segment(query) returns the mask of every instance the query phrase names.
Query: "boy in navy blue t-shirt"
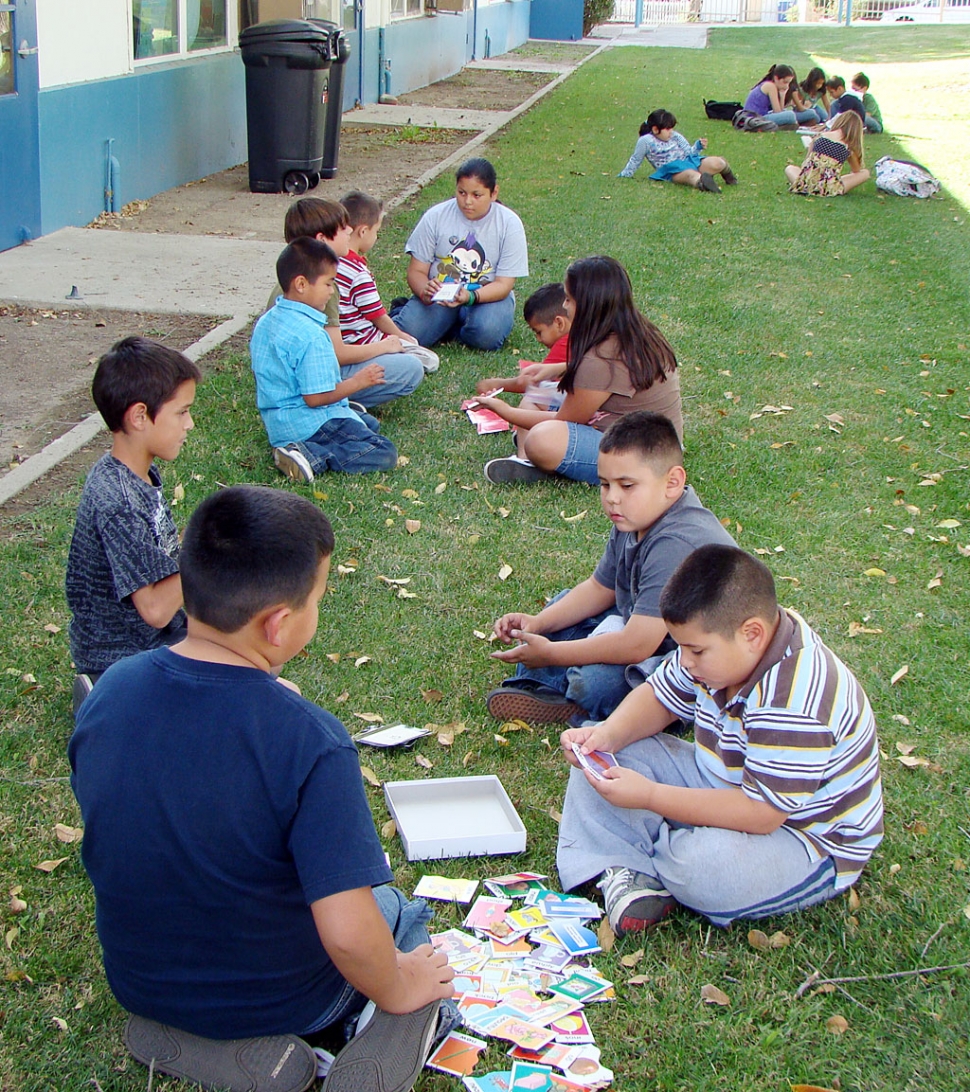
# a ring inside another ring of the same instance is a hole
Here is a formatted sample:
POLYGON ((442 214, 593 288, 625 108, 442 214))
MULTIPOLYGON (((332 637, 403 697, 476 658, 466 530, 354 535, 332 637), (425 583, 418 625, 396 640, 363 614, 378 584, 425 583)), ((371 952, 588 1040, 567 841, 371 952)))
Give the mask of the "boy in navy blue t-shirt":
POLYGON ((301 1091, 315 1076, 312 1051, 298 1038, 347 1021, 372 999, 378 1012, 336 1060, 327 1089, 409 1089, 425 1060, 441 1000, 453 993, 446 958, 430 949, 425 925, 430 915, 423 901, 409 902, 394 888, 361 781, 356 751, 342 724, 275 676, 314 636, 334 542, 330 523, 314 504, 292 493, 243 485, 212 494, 195 511, 185 532, 180 563, 189 635, 177 645, 128 658, 107 671, 81 709, 69 748, 73 786, 85 822, 84 863, 94 886, 106 975, 116 998, 130 1013, 125 1042, 138 1061, 212 1087, 301 1091))

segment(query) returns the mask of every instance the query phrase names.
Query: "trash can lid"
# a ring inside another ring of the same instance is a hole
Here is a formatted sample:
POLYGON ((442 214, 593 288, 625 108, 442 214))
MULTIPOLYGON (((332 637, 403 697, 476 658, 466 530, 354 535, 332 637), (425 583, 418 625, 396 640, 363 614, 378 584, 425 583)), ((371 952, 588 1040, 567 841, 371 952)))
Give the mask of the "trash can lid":
POLYGON ((331 34, 327 29, 308 20, 280 19, 263 22, 249 27, 239 34, 240 47, 279 42, 330 42, 331 34))

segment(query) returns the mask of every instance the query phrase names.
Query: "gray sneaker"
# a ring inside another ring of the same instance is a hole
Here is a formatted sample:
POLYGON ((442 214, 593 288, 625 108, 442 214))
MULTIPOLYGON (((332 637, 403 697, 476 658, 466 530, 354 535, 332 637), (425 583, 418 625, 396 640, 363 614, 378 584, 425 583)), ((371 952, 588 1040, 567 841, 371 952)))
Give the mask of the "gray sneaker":
POLYGON ((440 366, 440 361, 438 355, 430 349, 417 344, 405 342, 403 345, 403 352, 418 358, 422 364, 425 374, 431 374, 437 371, 440 366))
POLYGON ((677 903, 674 898, 654 877, 623 867, 606 868, 597 885, 603 893, 605 906, 610 925, 618 938, 628 933, 645 930, 661 921, 677 903))
POLYGON ((283 448, 273 448, 273 457, 276 467, 292 481, 309 483, 314 481, 314 473, 306 457, 294 446, 283 448))
POLYGON ((503 484, 513 482, 528 482, 553 479, 557 477, 537 467, 529 461, 515 456, 490 460, 484 467, 484 475, 487 480, 496 484, 503 484))

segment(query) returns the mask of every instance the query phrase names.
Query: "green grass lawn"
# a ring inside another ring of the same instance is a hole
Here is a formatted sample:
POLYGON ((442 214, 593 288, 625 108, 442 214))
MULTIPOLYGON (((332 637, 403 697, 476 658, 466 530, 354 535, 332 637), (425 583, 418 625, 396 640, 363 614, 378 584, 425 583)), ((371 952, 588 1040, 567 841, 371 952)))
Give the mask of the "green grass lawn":
MULTIPOLYGON (((882 975, 970 960, 967 576, 970 552, 967 184, 964 169, 970 28, 812 28, 713 31, 707 51, 617 48, 594 59, 490 144, 505 201, 524 217, 533 272, 518 294, 561 276, 569 258, 604 251, 628 265, 641 306, 673 342, 682 368, 689 477, 706 503, 773 568, 784 602, 799 610, 856 672, 872 701, 881 730, 887 834, 852 897, 759 927, 788 934, 790 945, 766 953, 751 948, 744 925, 723 932, 679 911, 645 940, 626 940, 596 962, 618 982, 618 1001, 593 1007, 591 1019, 619 1089, 778 1091, 798 1083, 867 1091, 955 1092, 966 1087, 970 986, 966 969, 889 980, 882 975), (866 141, 867 162, 889 153, 919 157, 946 183, 944 196, 926 203, 880 195, 870 184, 837 201, 802 199, 787 194, 782 167, 803 157, 795 134, 748 135, 703 118, 702 98, 737 98, 776 59, 804 72, 816 61, 847 76, 864 67, 891 133, 866 141), (731 161, 742 183, 719 197, 647 180, 617 180, 647 111, 671 108, 689 139, 702 135, 731 161), (864 976, 838 990, 796 995, 814 968, 826 976, 864 976), (728 1008, 703 1005, 700 988, 710 982, 729 994, 728 1008), (844 1035, 828 1030, 833 1015, 848 1021, 844 1035), (634 971, 618 960, 643 947, 634 971), (906 767, 903 752, 928 764, 906 767)), ((366 755, 381 780, 497 773, 530 831, 522 858, 441 862, 441 872, 482 878, 514 865, 554 874, 556 819, 566 776, 554 731, 518 732, 499 742, 482 697, 504 675, 483 635, 506 609, 537 609, 545 596, 590 574, 609 532, 596 491, 575 483, 497 488, 482 480, 482 463, 509 450, 507 436, 477 437, 457 407, 478 379, 540 352, 520 318, 506 349, 493 357, 446 346, 440 371, 383 419, 407 464, 384 477, 327 477, 308 489, 335 523, 337 550, 318 635, 286 671, 306 693, 360 729, 360 712, 418 724, 461 724, 452 747, 421 741, 430 771, 415 764, 415 753, 366 755), (407 599, 379 577, 410 578, 407 599)), ((0 666, 3 925, 0 1090, 95 1089, 112 1092, 145 1088, 147 1072, 126 1058, 120 1039, 122 1014, 105 985, 78 845, 59 842, 54 825, 78 826, 64 752, 72 725, 63 570, 80 485, 28 515, 4 519, 0 541, 0 666), (27 909, 8 909, 12 888, 27 909), (35 866, 64 857, 52 873, 35 866)), ((256 410, 247 358, 224 351, 207 359, 191 441, 165 473, 169 497, 180 483, 179 523, 219 483, 254 482, 292 489, 274 472, 256 410)), ((445 177, 390 219, 373 261, 386 300, 404 288, 403 240, 420 211, 451 192, 445 177)), ((408 890, 419 874, 392 837, 386 843, 400 885, 408 890)), ((417 1086, 425 1092, 457 1088, 455 1080, 426 1073, 417 1086)), ((378 827, 388 818, 380 790, 368 786, 378 827)), ((504 1067, 494 1046, 479 1071, 504 1067)), ((435 919, 444 928, 459 917, 446 907, 435 919)), ((156 1092, 178 1086, 156 1078, 156 1092)))

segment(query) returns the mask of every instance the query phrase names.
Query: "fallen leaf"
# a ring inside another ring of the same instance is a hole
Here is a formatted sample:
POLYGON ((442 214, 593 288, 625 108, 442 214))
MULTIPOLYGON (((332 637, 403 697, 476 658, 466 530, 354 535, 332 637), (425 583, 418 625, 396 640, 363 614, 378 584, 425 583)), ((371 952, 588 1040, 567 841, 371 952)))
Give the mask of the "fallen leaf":
POLYGON ((498 578, 504 582, 513 572, 512 567, 507 563, 503 563, 498 572, 498 578))
POLYGON ((76 828, 68 826, 64 824, 58 823, 53 829, 58 840, 64 843, 69 844, 83 840, 83 828, 76 828))
POLYGON ((422 689, 421 694, 424 701, 428 704, 442 702, 444 695, 439 689, 431 688, 426 690, 422 689))
POLYGON ((416 499, 419 497, 419 493, 415 490, 410 488, 406 488, 401 491, 401 496, 408 499, 416 499))
POLYGON ((349 691, 345 690, 339 695, 334 699, 335 703, 340 704, 344 703, 348 701, 350 697, 349 691))
POLYGON ((173 504, 178 503, 184 500, 185 494, 184 484, 180 483, 177 483, 172 490, 172 494, 173 504))
POLYGON ((891 685, 894 685, 907 675, 909 671, 909 665, 903 665, 893 674, 890 681, 891 685))
POLYGON ((597 940, 603 953, 609 952, 615 944, 616 937, 614 931, 610 925, 608 917, 604 915, 601 919, 597 931, 597 940))
POLYGON ((410 591, 403 587, 399 587, 396 594, 398 598, 405 599, 418 598, 417 593, 410 591))
POLYGON ((415 757, 415 764, 425 769, 432 769, 434 765, 432 761, 422 754, 417 754, 415 757))
POLYGON ((768 936, 762 931, 758 929, 750 929, 747 936, 749 945, 753 948, 760 951, 770 951, 771 947, 768 936))
POLYGON ((625 981, 627 985, 645 985, 651 981, 651 976, 644 974, 638 974, 640 975, 635 975, 625 981))
POLYGON ((376 788, 381 786, 381 781, 373 770, 367 766, 361 766, 360 768, 363 779, 376 788))
POLYGON ((442 494, 447 488, 447 482, 439 482, 434 489, 434 493, 438 495, 442 494))
POLYGON ((500 730, 504 733, 522 731, 533 732, 533 727, 523 720, 519 719, 516 719, 502 723, 500 730))
POLYGON ((726 993, 725 993, 713 984, 705 984, 701 989, 700 993, 701 999, 704 1003, 726 1007, 730 1006, 730 1000, 726 993))
POLYGON ((372 724, 384 724, 384 719, 380 714, 372 713, 358 713, 354 712, 353 716, 366 722, 372 724))
POLYGON ((405 522, 406 531, 410 534, 416 534, 421 528, 421 521, 414 519, 407 519, 405 522))
POLYGON ((864 571, 863 575, 871 577, 882 577, 886 575, 886 572, 880 568, 873 567, 864 571))
POLYGON ((792 1092, 837 1092, 837 1090, 831 1088, 813 1085, 799 1084, 792 1084, 790 1087, 792 1092))
POLYGON ((463 756, 462 763, 463 768, 467 768, 477 757, 477 753, 473 751, 469 751, 463 756))
POLYGON ((16 891, 12 891, 9 903, 9 909, 11 913, 16 914, 21 913, 27 909, 27 903, 19 897, 19 887, 16 891))
POLYGON ((883 632, 881 628, 877 627, 868 627, 859 622, 849 622, 848 631, 849 638, 853 638, 862 634, 877 635, 883 632))
POLYGON ((769 939, 769 944, 772 949, 780 949, 789 946, 791 942, 791 937, 781 931, 776 931, 769 939))
POLYGON ((850 887, 848 895, 848 907, 851 913, 855 913, 861 908, 861 900, 854 887, 850 887))
POLYGON ((56 634, 60 632, 61 628, 55 624, 49 623, 44 626, 44 630, 52 634, 56 634))
POLYGON ((910 726, 911 722, 909 718, 904 715, 900 714, 895 714, 890 718, 894 721, 904 725, 905 726, 910 726))
POLYGON ((901 741, 897 741, 895 745, 896 750, 903 755, 909 755, 916 749, 916 744, 908 743, 901 741))
POLYGON ((15 926, 8 929, 5 934, 5 945, 8 950, 12 949, 13 944, 19 935, 19 927, 15 926))
POLYGON ((42 861, 35 865, 35 869, 47 873, 51 873, 52 872, 63 863, 69 859, 68 857, 62 857, 62 858, 51 860, 50 859, 42 861))
POLYGON ((357 657, 354 662, 354 666, 358 668, 370 662, 372 657, 364 655, 363 656, 357 657))
POLYGON ((380 833, 383 839, 391 839, 396 835, 397 831, 396 823, 394 819, 388 819, 381 827, 380 833))
POLYGON ((330 661, 335 664, 340 662, 341 658, 341 654, 337 653, 326 653, 326 658, 330 661))
POLYGON ((55 1016, 51 1018, 52 1022, 60 1031, 65 1032, 68 1030, 68 1026, 67 1021, 60 1017, 55 1016))
POLYGON ((587 509, 567 517, 564 510, 560 510, 559 514, 563 521, 571 523, 577 522, 583 519, 587 514, 587 509))
POLYGON ((644 955, 644 949, 640 948, 634 952, 623 956, 619 959, 622 966, 633 969, 644 955))
POLYGON ((935 526, 939 529, 954 529, 962 525, 960 520, 949 518, 938 522, 935 526))
POLYGON ((930 765, 929 760, 923 757, 908 755, 902 755, 896 760, 901 764, 909 768, 925 767, 930 765))
POLYGON ((480 534, 474 533, 468 535, 466 542, 470 545, 475 545, 479 542, 481 538, 480 534))
POLYGON ((842 1015, 834 1015, 825 1021, 825 1026, 828 1031, 834 1034, 840 1035, 845 1033, 848 1029, 849 1025, 847 1020, 842 1015))
POLYGON ((475 637, 481 640, 488 640, 488 634, 478 629, 472 631, 475 637))
POLYGON ((337 564, 337 571, 339 575, 351 575, 357 573, 357 566, 355 562, 351 564, 337 564))
POLYGON ((499 734, 494 734, 493 738, 496 743, 502 746, 506 746, 509 742, 507 738, 499 734))
POLYGON ((927 589, 932 590, 941 586, 942 584, 943 569, 939 569, 934 577, 927 584, 927 589))
POLYGON ((454 731, 440 731, 437 735, 437 740, 440 745, 448 747, 452 746, 454 742, 454 731))
POLYGON ((505 519, 511 514, 511 510, 503 506, 499 506, 496 510, 501 518, 505 519))
POLYGON ((410 584, 412 577, 398 578, 390 578, 379 574, 377 577, 378 580, 386 584, 394 586, 405 586, 410 584))
POLYGON ((555 807, 551 807, 547 810, 547 814, 558 824, 560 824, 562 820, 562 814, 555 807))

